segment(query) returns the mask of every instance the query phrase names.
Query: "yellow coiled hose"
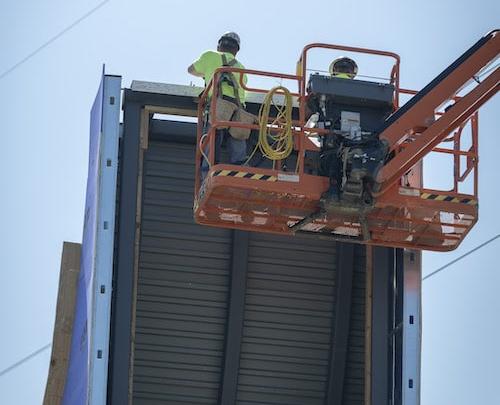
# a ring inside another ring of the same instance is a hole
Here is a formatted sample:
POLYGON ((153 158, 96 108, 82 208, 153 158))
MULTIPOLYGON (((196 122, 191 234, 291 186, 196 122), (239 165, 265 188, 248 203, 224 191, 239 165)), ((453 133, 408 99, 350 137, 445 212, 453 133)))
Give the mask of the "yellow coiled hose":
POLYGON ((288 89, 282 86, 278 86, 271 89, 266 95, 259 112, 259 133, 258 142, 248 161, 252 158, 257 149, 260 149, 263 156, 273 161, 282 160, 288 157, 293 150, 292 115, 293 106, 291 93, 288 89), (285 102, 281 105, 276 104, 274 100, 274 95, 282 95, 285 102), (269 122, 270 110, 274 106, 277 112, 276 116, 269 122))

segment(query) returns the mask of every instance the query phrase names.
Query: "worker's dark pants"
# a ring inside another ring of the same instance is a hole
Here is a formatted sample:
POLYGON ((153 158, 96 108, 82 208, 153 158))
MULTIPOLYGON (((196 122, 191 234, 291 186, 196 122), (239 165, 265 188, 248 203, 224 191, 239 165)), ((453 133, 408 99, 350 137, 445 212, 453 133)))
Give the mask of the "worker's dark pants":
MULTIPOLYGON (((215 149, 215 159, 214 164, 220 163, 221 148, 225 140, 229 153, 229 164, 241 165, 247 160, 247 144, 246 140, 241 140, 233 138, 229 133, 229 129, 216 130, 215 149)), ((204 181, 209 169, 209 165, 206 159, 203 158, 201 166, 201 180, 204 181)), ((208 118, 208 110, 206 113, 206 119, 204 125, 203 133, 206 134, 210 131, 210 126, 208 118)), ((236 100, 234 98, 226 96, 222 96, 222 98, 236 104, 236 100)), ((209 158, 209 147, 208 144, 204 151, 205 155, 209 158)), ((208 102, 207 106, 211 104, 208 102)))
MULTIPOLYGON (((229 133, 227 129, 216 130, 215 149, 215 164, 220 163, 221 150, 224 139, 226 140, 226 144, 229 152, 229 164, 241 165, 247 160, 247 147, 246 140, 241 140, 233 138, 229 133)), ((201 179, 204 180, 209 170, 209 165, 206 159, 203 157, 201 168, 201 179)), ((204 150, 204 152, 208 158, 209 156, 209 146, 207 145, 204 150)), ((207 125, 207 129, 203 132, 208 134, 209 125, 207 125)))
POLYGON ((342 172, 341 167, 342 163, 340 158, 338 155, 338 148, 333 148, 335 149, 330 149, 323 152, 321 158, 321 174, 329 177, 330 183, 330 187, 329 192, 335 194, 339 194, 342 181, 342 172))

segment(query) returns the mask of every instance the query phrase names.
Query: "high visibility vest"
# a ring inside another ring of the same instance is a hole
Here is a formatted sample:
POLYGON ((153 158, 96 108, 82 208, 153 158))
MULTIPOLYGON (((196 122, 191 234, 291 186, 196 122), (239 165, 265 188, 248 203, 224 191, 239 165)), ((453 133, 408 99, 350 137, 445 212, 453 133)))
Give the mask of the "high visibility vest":
POLYGON ((352 75, 351 75, 347 73, 335 73, 334 72, 333 77, 347 79, 352 79, 352 75))
MULTIPOLYGON (((222 55, 225 54, 229 63, 235 58, 232 54, 213 51, 206 51, 201 55, 197 61, 193 62, 193 66, 197 72, 204 74, 205 85, 209 83, 213 77, 215 70, 223 65, 222 55)), ((222 84, 222 91, 221 95, 225 95, 231 97, 235 97, 234 89, 227 82, 222 84)), ((240 81, 239 74, 233 74, 236 79, 239 92, 240 100, 242 104, 245 102, 245 91, 239 84, 240 81)), ((244 66, 240 63, 236 61, 233 67, 244 69, 244 66)), ((247 84, 247 75, 243 73, 243 83, 247 84)), ((209 93, 212 94, 212 88, 209 93)))

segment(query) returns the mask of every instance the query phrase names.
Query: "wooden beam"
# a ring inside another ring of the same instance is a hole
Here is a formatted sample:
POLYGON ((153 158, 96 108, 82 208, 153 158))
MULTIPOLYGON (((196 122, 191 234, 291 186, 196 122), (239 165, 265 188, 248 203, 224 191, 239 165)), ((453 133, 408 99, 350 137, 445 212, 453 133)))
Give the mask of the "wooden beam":
POLYGON ((184 108, 174 107, 156 106, 146 105, 145 110, 152 114, 156 113, 160 114, 175 115, 182 116, 197 117, 197 109, 184 108))
POLYGON ((69 360, 73 326, 76 300, 76 294, 80 269, 81 244, 68 242, 64 241, 61 262, 57 303, 52 345, 52 351, 43 405, 57 405, 61 403, 64 391, 69 360))

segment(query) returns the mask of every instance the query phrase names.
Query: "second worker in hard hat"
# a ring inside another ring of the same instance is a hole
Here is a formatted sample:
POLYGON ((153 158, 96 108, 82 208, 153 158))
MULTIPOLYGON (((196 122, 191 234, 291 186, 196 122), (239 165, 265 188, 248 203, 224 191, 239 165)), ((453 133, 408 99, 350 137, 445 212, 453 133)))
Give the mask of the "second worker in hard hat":
MULTIPOLYGON (((201 54, 199 58, 188 67, 188 73, 203 78, 206 86, 210 83, 217 68, 224 66, 228 66, 243 69, 245 68, 240 62, 236 60, 236 56, 240 48, 240 37, 234 32, 227 32, 221 36, 218 42, 216 51, 208 50, 201 54)), ((213 86, 219 86, 219 97, 226 101, 225 106, 229 106, 234 105, 233 112, 239 107, 244 106, 245 100, 245 91, 240 82, 246 84, 247 80, 245 73, 241 79, 240 74, 226 73, 222 74, 219 83, 214 83, 213 86)), ((247 145, 245 139, 238 139, 230 135, 226 129, 217 130, 215 145, 215 163, 218 163, 220 158, 220 150, 224 139, 226 139, 228 145, 230 163, 239 165, 244 163, 247 157, 247 145)), ((202 179, 205 177, 209 167, 208 162, 204 159, 202 163, 202 179)), ((231 118, 231 114, 225 118, 217 117, 218 120, 229 121, 231 118)), ((204 132, 208 131, 208 125, 205 125, 204 132)), ((210 90, 209 96, 213 95, 213 90, 210 90)))
MULTIPOLYGON (((324 173, 328 175, 330 184, 329 190, 325 194, 323 197, 336 200, 340 199, 342 179, 342 161, 339 154, 340 150, 340 145, 338 142, 335 147, 329 148, 331 149, 322 152, 322 169, 324 173)), ((343 79, 352 79, 357 75, 358 67, 355 61, 347 57, 343 56, 334 60, 329 67, 329 72, 332 77, 343 79)))
POLYGON ((332 76, 339 78, 352 79, 356 76, 358 71, 358 67, 355 61, 347 57, 339 57, 330 64, 329 71, 332 76))

